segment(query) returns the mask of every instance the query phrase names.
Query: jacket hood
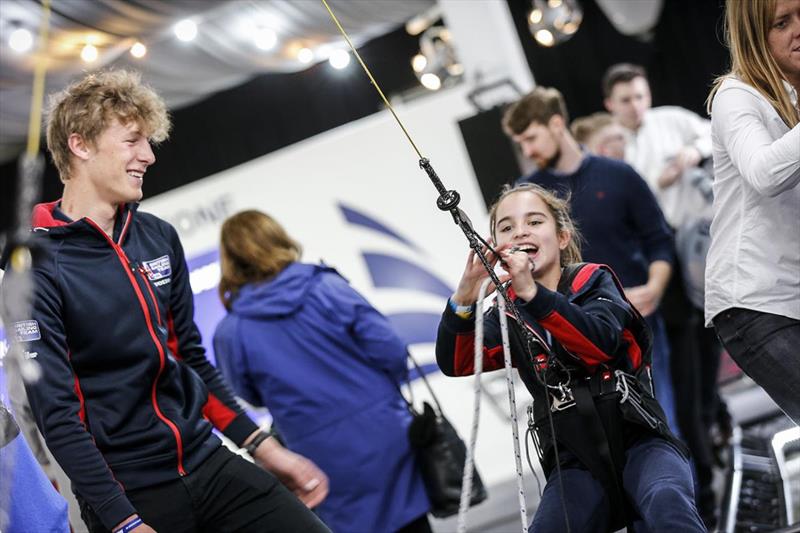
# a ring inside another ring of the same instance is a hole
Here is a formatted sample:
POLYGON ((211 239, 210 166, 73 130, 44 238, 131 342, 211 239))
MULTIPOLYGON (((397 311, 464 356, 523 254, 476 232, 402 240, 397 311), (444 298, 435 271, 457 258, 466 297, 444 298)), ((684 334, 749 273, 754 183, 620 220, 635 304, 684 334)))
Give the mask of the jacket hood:
POLYGON ((290 264, 275 277, 265 282, 248 284, 242 287, 232 306, 232 311, 242 317, 255 318, 275 318, 293 314, 301 309, 305 302, 307 293, 316 283, 321 275, 326 272, 335 272, 335 270, 322 265, 314 265, 296 262, 290 264))

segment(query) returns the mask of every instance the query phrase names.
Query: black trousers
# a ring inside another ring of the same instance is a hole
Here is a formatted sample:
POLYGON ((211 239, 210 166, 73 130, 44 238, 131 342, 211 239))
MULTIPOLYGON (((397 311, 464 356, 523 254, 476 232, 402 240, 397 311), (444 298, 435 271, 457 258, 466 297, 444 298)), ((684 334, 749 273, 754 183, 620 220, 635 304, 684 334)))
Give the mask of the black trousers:
MULTIPOLYGON (((144 522, 159 532, 180 533, 293 533, 297 532, 330 533, 327 527, 270 473, 238 456, 224 447, 220 448, 197 469, 187 476, 155 486, 127 491, 127 495, 144 522)), ((82 518, 91 533, 108 533, 106 529, 89 506, 78 496, 82 518)))

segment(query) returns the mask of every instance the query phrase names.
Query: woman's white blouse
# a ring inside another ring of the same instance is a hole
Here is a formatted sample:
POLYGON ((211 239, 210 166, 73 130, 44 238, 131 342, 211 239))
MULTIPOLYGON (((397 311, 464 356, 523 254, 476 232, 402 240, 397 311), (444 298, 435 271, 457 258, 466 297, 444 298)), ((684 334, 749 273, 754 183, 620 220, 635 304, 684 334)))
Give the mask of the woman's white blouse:
MULTIPOLYGON (((707 326, 717 314, 729 308, 738 307, 800 319, 800 124, 790 130, 775 110, 757 90, 735 78, 729 78, 723 82, 712 103, 712 152, 714 163, 714 216, 711 228, 712 241, 708 252, 705 279, 705 317, 707 326)), ((786 82, 784 87, 797 107, 797 92, 786 82)))

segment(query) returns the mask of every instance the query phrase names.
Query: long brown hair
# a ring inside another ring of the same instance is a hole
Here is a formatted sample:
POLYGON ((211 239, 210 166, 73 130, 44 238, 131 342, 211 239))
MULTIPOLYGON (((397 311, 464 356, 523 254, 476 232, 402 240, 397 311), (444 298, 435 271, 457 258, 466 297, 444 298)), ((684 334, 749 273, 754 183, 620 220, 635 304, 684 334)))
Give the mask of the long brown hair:
POLYGON ((768 37, 776 9, 777 0, 728 0, 726 4, 725 35, 731 57, 731 72, 716 78, 706 103, 708 113, 712 111, 713 99, 723 81, 730 77, 736 77, 753 87, 767 99, 788 127, 793 128, 800 120, 800 114, 794 107, 783 85, 783 74, 769 50, 768 37))
POLYGON ((536 184, 528 183, 515 186, 506 185, 495 202, 490 206, 489 214, 492 239, 496 241, 495 229, 497 210, 500 203, 505 199, 513 194, 528 192, 538 195, 548 208, 556 223, 556 231, 560 235, 567 231, 570 235, 570 240, 566 248, 560 251, 560 263, 562 267, 582 261, 580 246, 581 236, 576 224, 571 217, 569 203, 569 198, 564 199, 560 198, 551 191, 536 184))
POLYGON ((242 286, 251 283, 263 281, 275 276, 291 263, 299 260, 302 252, 301 246, 289 236, 283 227, 269 215, 257 210, 245 210, 230 217, 222 224, 220 247, 221 278, 219 286, 219 296, 225 308, 229 311, 242 286))

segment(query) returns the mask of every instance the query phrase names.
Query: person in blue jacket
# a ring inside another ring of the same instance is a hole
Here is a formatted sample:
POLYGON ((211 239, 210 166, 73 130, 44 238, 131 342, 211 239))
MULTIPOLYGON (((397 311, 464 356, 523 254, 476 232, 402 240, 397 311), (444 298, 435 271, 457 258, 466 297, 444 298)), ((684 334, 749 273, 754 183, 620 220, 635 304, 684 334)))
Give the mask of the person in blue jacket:
POLYGON ((431 531, 427 516, 429 503, 407 432, 411 418, 397 385, 405 380, 407 350, 384 316, 373 307, 332 268, 299 262, 302 249, 271 216, 251 209, 230 217, 222 226, 220 255, 222 276, 218 292, 229 314, 216 326, 214 348, 218 366, 241 398, 254 406, 267 406, 277 429, 288 448, 313 460, 329 477, 329 495, 318 509, 319 516, 334 532, 349 533, 416 532, 431 531))
MULTIPOLYGON (((0 531, 7 533, 24 533, 33 531, 45 533, 64 533, 70 531, 67 502, 58 492, 38 463, 9 410, 0 402, 0 483, 0 531)), ((0 367, 0 380, 6 379, 0 367)))

